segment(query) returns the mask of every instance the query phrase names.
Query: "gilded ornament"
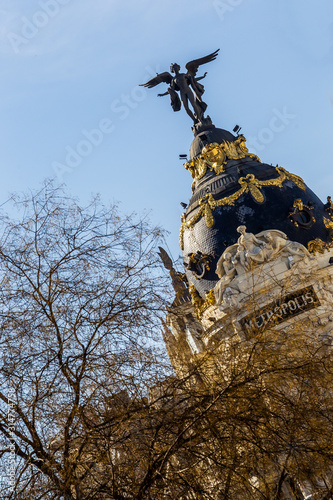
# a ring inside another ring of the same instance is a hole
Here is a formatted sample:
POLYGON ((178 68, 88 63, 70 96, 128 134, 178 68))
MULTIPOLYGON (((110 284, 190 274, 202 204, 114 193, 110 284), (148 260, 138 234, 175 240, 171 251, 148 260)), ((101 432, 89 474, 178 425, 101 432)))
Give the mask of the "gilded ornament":
POLYGON ((181 224, 179 236, 179 244, 181 249, 183 250, 183 238, 184 232, 186 225, 186 221, 185 214, 182 214, 181 217, 181 224))
POLYGON ((303 190, 306 189, 304 182, 300 177, 290 173, 282 167, 277 166, 276 170, 280 175, 276 178, 260 181, 253 174, 249 174, 245 177, 241 177, 238 182, 241 186, 239 190, 232 194, 219 200, 215 200, 211 193, 207 194, 199 200, 199 209, 189 221, 186 221, 185 213, 181 215, 181 225, 179 239, 181 249, 184 250, 183 237, 185 229, 191 229, 198 220, 203 217, 208 228, 212 228, 214 223, 213 211, 218 207, 227 205, 231 206, 245 193, 249 192, 258 203, 264 203, 264 197, 261 191, 262 187, 273 186, 281 188, 286 180, 290 180, 303 190))
POLYGON ((202 305, 204 301, 199 295, 196 289, 192 283, 189 287, 189 292, 191 296, 192 302, 198 316, 199 316, 199 312, 201 309, 202 305))
POLYGON ((314 254, 317 253, 324 253, 326 249, 327 250, 330 249, 330 245, 326 243, 319 238, 314 239, 316 240, 310 240, 312 241, 308 242, 308 248, 309 252, 314 254))
POLYGON ((234 142, 226 142, 223 146, 226 151, 228 159, 233 159, 233 160, 245 158, 246 155, 240 150, 237 147, 236 141, 234 142))
POLYGON ((223 149, 219 147, 218 143, 213 143, 204 147, 203 150, 204 160, 206 164, 210 169, 215 171, 217 175, 223 172, 227 157, 223 149))
POLYGON ((210 269, 210 262, 211 258, 210 256, 199 251, 195 252, 197 253, 193 253, 188 256, 189 262, 185 265, 186 269, 192 272, 196 279, 202 279, 205 275, 210 269))
POLYGON ((240 185, 245 187, 245 192, 249 191, 254 199, 259 203, 263 203, 264 201, 264 197, 261 192, 260 189, 261 185, 260 181, 257 180, 253 174, 249 174, 245 177, 240 177, 239 182, 240 185))
POLYGON ((226 141, 221 144, 215 143, 210 143, 204 147, 201 154, 196 158, 184 164, 185 168, 190 171, 192 178, 197 181, 205 175, 208 169, 215 172, 218 175, 224 172, 224 167, 227 163, 228 158, 233 160, 242 159, 246 157, 251 157, 260 163, 260 159, 255 155, 250 153, 249 152, 245 144, 246 138, 242 135, 232 142, 226 141))
POLYGON ((210 205, 211 201, 208 194, 208 197, 207 194, 204 198, 199 201, 199 205, 203 208, 203 213, 205 220, 206 226, 210 228, 213 226, 214 222, 212 211, 213 206, 210 205))
POLYGON ((293 210, 289 213, 288 217, 293 223, 296 227, 300 226, 307 229, 311 228, 316 221, 316 220, 312 213, 314 207, 305 205, 301 199, 295 199, 293 203, 293 210))
POLYGON ((327 229, 333 229, 333 221, 325 217, 322 219, 324 220, 324 224, 327 229))
POLYGON ((192 300, 192 303, 195 309, 198 319, 200 319, 205 309, 212 305, 215 305, 215 300, 214 289, 207 293, 205 297, 205 300, 200 297, 196 289, 192 283, 189 288, 189 292, 191 296, 192 300))
POLYGON ((333 245, 333 220, 325 217, 324 216, 323 221, 325 226, 328 231, 328 235, 331 243, 329 243, 333 245))
POLYGON ((324 206, 324 208, 328 213, 328 214, 331 218, 333 215, 333 203, 331 197, 332 196, 327 196, 327 202, 324 206))
POLYGON ((302 178, 294 174, 290 173, 282 167, 277 166, 276 169, 279 173, 284 174, 286 179, 290 180, 301 189, 304 191, 306 190, 306 187, 304 182, 302 178))
POLYGON ((302 200, 300 199, 296 199, 294 202, 293 207, 299 211, 302 211, 304 206, 302 200))

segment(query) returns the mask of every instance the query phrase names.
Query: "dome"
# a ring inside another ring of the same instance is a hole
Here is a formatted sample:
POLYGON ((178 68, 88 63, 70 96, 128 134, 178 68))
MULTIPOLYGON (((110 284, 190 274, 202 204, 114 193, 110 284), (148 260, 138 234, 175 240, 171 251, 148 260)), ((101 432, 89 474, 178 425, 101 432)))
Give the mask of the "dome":
POLYGON ((204 147, 212 143, 216 143, 220 144, 226 141, 232 142, 237 138, 230 132, 223 129, 217 128, 213 125, 208 128, 197 134, 191 145, 190 150, 190 155, 191 159, 192 159, 200 155, 204 147))
POLYGON ((185 165, 194 179, 192 187, 192 196, 182 220, 180 235, 180 241, 187 278, 203 299, 216 284, 219 279, 215 272, 217 262, 226 248, 237 242, 239 235, 237 228, 243 224, 247 231, 256 234, 265 230, 276 229, 285 233, 290 240, 298 242, 307 247, 308 243, 318 238, 325 242, 329 240, 329 230, 326 226, 328 214, 323 203, 306 185, 300 177, 289 172, 282 167, 261 163, 259 158, 247 150, 244 135, 235 136, 229 132, 212 126, 198 134, 191 145, 191 159, 185 165))

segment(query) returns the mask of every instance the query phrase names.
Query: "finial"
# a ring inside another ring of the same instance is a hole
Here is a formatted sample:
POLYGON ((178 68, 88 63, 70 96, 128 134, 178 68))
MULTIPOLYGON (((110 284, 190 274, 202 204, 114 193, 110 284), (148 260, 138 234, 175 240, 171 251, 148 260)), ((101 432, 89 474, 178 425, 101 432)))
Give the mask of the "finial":
POLYGON ((174 76, 167 72, 160 73, 146 83, 140 85, 148 88, 152 88, 163 82, 170 84, 166 92, 157 96, 163 96, 170 95, 171 105, 174 111, 179 111, 183 105, 186 112, 191 118, 194 124, 192 132, 197 133, 201 126, 213 125, 210 118, 203 116, 208 105, 201 99, 204 92, 204 86, 198 82, 207 76, 207 71, 200 77, 196 77, 197 70, 200 66, 216 59, 219 49, 216 51, 204 57, 190 61, 185 66, 187 73, 180 73, 180 66, 176 63, 172 63, 170 69, 174 76))

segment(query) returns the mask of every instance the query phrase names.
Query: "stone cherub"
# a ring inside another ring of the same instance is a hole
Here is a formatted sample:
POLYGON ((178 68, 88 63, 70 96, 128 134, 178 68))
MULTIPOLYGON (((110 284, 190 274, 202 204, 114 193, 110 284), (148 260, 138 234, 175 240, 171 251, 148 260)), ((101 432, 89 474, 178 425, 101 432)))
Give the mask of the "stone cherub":
POLYGON ((170 71, 176 76, 172 76, 169 72, 165 72, 158 74, 153 78, 141 86, 152 88, 163 82, 169 84, 168 91, 157 96, 164 96, 169 94, 171 99, 171 105, 174 111, 179 111, 182 103, 187 114, 191 117, 195 124, 204 120, 204 113, 208 105, 202 101, 202 96, 204 92, 204 86, 198 82, 204 78, 207 73, 200 77, 196 77, 197 70, 200 66, 216 59, 219 49, 204 57, 190 61, 185 66, 187 73, 180 73, 180 66, 176 63, 171 64, 170 71), (193 112, 189 105, 193 107, 193 112), (181 95, 179 96, 177 92, 181 95))

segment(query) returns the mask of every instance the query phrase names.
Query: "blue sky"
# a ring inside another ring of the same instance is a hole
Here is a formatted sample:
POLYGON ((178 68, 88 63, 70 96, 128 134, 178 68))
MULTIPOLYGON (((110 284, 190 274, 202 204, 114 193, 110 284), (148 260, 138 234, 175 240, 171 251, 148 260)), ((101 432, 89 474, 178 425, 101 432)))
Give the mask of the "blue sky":
POLYGON ((168 97, 157 98, 156 93, 166 91, 164 84, 150 91, 137 86, 156 73, 168 70, 171 62, 178 62, 183 68, 187 61, 221 49, 217 60, 202 68, 209 73, 204 82, 208 112, 216 126, 231 130, 236 123, 241 125, 250 150, 266 162, 280 165, 301 176, 323 200, 333 193, 331 147, 333 132, 333 3, 329 0, 168 0, 2 0, 0 6, 1 109, 0 150, 1 174, 0 203, 6 201, 12 192, 38 189, 44 179, 55 176, 68 187, 69 192, 85 203, 92 194, 99 193, 105 202, 117 200, 124 211, 151 211, 151 219, 171 232, 167 241, 174 259, 179 255, 178 235, 182 201, 187 202, 191 195, 191 178, 178 159, 179 154, 188 152, 193 137, 190 118, 183 112, 173 113, 168 97))

